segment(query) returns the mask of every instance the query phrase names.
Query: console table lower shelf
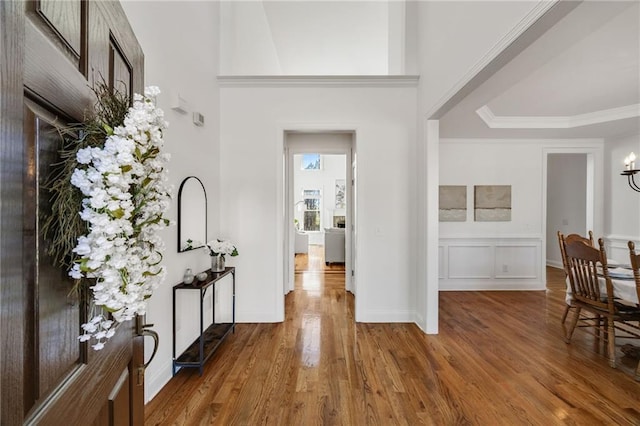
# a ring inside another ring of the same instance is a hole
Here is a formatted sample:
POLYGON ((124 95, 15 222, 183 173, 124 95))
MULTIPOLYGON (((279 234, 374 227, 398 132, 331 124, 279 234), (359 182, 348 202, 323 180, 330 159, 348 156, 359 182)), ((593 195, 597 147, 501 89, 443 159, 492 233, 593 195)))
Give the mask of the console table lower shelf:
POLYGON ((203 333, 202 337, 198 337, 184 352, 175 359, 173 367, 174 369, 174 374, 182 367, 187 367, 200 368, 212 355, 228 334, 234 331, 235 325, 232 323, 211 324, 203 333), (200 344, 201 338, 203 341, 203 351, 200 350, 200 344))

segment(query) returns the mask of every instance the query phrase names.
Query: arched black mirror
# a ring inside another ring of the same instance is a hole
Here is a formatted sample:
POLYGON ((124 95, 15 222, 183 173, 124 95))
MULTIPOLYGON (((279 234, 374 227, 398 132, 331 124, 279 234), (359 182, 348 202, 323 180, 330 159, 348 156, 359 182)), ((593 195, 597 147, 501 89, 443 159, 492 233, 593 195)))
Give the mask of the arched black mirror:
POLYGON ((207 201, 206 192, 203 184, 200 179, 194 176, 189 176, 183 180, 180 186, 178 196, 178 252, 184 252, 205 246, 207 235, 207 201))

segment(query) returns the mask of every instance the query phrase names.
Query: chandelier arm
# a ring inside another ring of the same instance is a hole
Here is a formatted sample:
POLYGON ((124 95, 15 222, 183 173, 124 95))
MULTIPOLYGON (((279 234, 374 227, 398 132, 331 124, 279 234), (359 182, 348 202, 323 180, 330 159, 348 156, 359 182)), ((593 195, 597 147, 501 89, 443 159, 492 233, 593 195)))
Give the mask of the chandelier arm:
POLYGON ((635 173, 632 173, 628 175, 628 181, 629 185, 634 191, 639 192, 640 192, 640 187, 635 181, 635 173))

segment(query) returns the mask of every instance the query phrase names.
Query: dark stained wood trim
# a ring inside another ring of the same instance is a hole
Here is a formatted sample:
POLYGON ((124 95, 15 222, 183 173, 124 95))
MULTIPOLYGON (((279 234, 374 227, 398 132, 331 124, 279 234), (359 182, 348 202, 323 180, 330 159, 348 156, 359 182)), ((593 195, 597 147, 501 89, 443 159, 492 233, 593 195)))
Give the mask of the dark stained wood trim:
POLYGON ((23 87, 24 11, 24 2, 8 1, 0 1, 0 88, 0 282, 0 341, 2 345, 0 352, 1 371, 0 376, 0 424, 5 425, 21 424, 23 416, 23 388, 22 371, 24 323, 22 316, 25 310, 24 303, 22 275, 22 236, 20 231, 22 226, 22 173, 23 151, 22 135, 23 127, 23 110, 22 99, 23 87))

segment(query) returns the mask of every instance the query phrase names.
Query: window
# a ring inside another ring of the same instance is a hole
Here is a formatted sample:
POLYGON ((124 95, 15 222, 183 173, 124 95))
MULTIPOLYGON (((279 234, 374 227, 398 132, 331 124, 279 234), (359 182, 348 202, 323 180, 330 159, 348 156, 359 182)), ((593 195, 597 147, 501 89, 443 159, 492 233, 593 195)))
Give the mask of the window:
POLYGON ((302 154, 302 158, 301 167, 302 170, 321 170, 321 158, 320 154, 302 154))
POLYGON ((320 220, 321 204, 321 194, 319 189, 307 189, 303 190, 304 208, 303 229, 306 231, 319 231, 321 226, 320 220))

